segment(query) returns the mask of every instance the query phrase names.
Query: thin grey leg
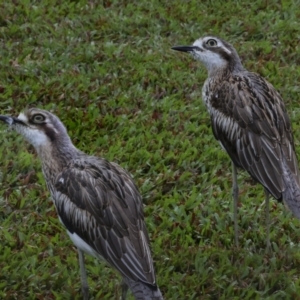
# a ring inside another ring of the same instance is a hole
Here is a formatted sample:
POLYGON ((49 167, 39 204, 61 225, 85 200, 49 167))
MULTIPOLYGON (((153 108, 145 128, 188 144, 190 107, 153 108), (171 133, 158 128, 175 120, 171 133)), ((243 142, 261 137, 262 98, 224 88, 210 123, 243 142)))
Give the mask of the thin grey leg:
POLYGON ((235 243, 236 247, 239 247, 238 234, 238 194, 239 192, 237 180, 237 169, 233 162, 232 161, 232 166, 233 190, 232 189, 234 204, 233 210, 234 212, 234 227, 235 243))
POLYGON ((126 300, 128 290, 128 286, 124 280, 123 279, 121 285, 122 289, 122 293, 121 300, 126 300))
POLYGON ((84 260, 84 254, 80 249, 76 249, 78 250, 79 259, 80 271, 81 278, 82 292, 83 298, 84 300, 88 300, 89 296, 89 289, 87 281, 87 277, 86 272, 84 260))
POLYGON ((266 238, 266 243, 267 251, 269 251, 271 247, 270 240, 270 224, 269 207, 269 196, 270 196, 269 192, 265 189, 265 202, 266 208, 265 206, 266 214, 266 225, 267 229, 266 238))

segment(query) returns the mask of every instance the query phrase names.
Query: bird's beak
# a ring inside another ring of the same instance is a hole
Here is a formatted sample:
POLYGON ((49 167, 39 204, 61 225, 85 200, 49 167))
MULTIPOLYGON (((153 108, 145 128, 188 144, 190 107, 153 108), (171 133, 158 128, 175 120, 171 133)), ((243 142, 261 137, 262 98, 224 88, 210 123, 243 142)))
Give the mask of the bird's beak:
POLYGON ((175 46, 170 49, 172 49, 177 51, 186 52, 191 52, 199 48, 195 46, 175 46))
POLYGON ((15 117, 10 116, 0 115, 0 121, 1 121, 9 125, 17 124, 26 125, 24 122, 19 119, 15 117))

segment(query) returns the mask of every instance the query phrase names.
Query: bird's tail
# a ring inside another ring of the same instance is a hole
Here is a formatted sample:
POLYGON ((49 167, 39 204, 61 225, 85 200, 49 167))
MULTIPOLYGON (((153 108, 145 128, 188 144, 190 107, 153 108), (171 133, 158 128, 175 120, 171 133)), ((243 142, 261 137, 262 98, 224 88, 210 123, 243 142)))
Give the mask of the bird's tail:
POLYGON ((300 188, 299 171, 298 169, 298 174, 293 174, 287 164, 285 160, 283 160, 283 176, 285 183, 285 189, 283 193, 283 198, 285 202, 294 215, 299 219, 300 219, 300 188))
POLYGON ((139 282, 134 281, 128 278, 123 278, 124 281, 132 292, 136 300, 163 300, 163 297, 159 288, 158 287, 151 287, 145 283, 139 282))

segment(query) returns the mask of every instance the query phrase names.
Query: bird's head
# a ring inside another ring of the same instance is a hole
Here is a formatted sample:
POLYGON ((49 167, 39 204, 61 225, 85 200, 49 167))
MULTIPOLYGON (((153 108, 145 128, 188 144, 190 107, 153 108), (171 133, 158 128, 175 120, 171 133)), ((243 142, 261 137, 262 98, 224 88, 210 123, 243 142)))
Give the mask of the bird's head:
POLYGON ((188 46, 175 46, 171 48, 174 50, 190 53, 195 59, 201 61, 206 67, 210 75, 221 71, 227 69, 231 71, 238 71, 243 69, 240 59, 234 47, 225 41, 217 37, 211 36, 207 36, 202 38, 197 39, 192 45, 188 46))
POLYGON ((53 114, 48 111, 36 108, 32 108, 20 113, 18 117, 0 115, 0 120, 6 123, 14 129, 19 133, 31 144, 37 149, 47 146, 52 143, 60 143, 61 141, 65 141, 70 142, 66 129, 60 120, 53 114))

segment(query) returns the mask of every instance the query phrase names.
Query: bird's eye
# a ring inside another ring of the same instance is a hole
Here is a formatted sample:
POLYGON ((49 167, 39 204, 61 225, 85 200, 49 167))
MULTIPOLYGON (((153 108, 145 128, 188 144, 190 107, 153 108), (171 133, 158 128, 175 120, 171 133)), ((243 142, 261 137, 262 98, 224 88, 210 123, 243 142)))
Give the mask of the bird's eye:
POLYGON ((46 120, 45 119, 44 115, 40 114, 35 114, 32 118, 32 122, 37 123, 42 123, 46 120))
POLYGON ((214 39, 209 39, 206 43, 208 46, 213 47, 217 46, 217 41, 214 39))

